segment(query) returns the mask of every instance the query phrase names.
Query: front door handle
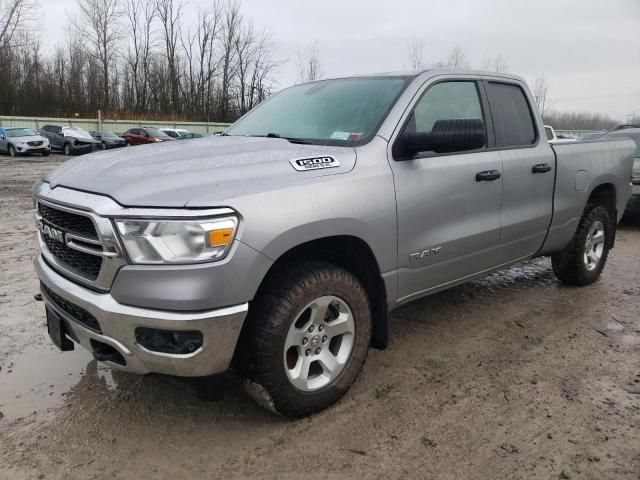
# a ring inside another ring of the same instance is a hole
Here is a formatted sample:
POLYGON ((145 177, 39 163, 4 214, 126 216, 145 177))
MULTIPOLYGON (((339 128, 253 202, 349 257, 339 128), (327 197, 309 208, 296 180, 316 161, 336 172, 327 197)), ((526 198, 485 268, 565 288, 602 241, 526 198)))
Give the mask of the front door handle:
POLYGON ((488 171, 483 171, 476 173, 476 180, 477 182, 484 181, 491 181, 499 179, 501 177, 501 173, 497 170, 486 170, 488 171))
POLYGON ((532 167, 532 173, 545 173, 551 171, 552 169, 551 165, 547 163, 540 163, 542 164, 537 164, 532 167))

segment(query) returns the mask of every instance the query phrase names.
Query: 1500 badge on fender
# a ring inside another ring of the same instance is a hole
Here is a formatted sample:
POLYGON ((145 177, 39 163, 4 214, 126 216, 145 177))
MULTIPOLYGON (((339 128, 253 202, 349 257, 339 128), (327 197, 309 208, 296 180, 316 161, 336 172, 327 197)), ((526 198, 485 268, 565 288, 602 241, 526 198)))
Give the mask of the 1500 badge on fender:
POLYGON ((295 170, 302 171, 320 169, 326 168, 339 167, 340 165, 339 161, 329 156, 324 157, 306 158, 301 159, 293 160, 289 161, 295 170))

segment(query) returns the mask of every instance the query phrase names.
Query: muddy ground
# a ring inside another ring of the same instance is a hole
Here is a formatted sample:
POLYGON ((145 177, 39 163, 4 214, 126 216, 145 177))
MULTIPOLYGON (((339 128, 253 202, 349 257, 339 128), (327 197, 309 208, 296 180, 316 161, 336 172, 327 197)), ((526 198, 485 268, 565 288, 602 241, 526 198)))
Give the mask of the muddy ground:
POLYGON ((483 479, 546 478, 640 479, 640 228, 620 227, 618 241, 600 282, 584 288, 563 288, 553 276, 548 259, 539 259, 413 303, 393 313, 392 342, 386 351, 372 350, 360 378, 343 400, 323 413, 298 421, 287 421, 260 409, 244 394, 237 378, 229 377, 225 401, 216 404, 196 400, 187 384, 171 378, 130 376, 100 366, 83 349, 63 354, 55 351, 47 337, 42 304, 32 300, 38 286, 31 262, 37 251, 31 208, 30 188, 33 182, 64 159, 53 154, 48 160, 0 158, 0 442, 0 479, 120 478, 392 478, 483 479))

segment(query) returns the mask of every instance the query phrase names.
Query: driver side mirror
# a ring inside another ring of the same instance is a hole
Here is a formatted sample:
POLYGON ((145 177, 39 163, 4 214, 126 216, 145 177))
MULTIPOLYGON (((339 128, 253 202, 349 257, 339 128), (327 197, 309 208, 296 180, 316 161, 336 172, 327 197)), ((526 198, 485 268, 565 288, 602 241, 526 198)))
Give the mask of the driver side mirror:
POLYGON ((483 119, 472 119, 453 119, 437 120, 430 132, 406 132, 402 134, 395 146, 394 153, 400 159, 408 159, 417 154, 423 152, 446 153, 473 150, 484 147, 486 143, 486 133, 483 119))

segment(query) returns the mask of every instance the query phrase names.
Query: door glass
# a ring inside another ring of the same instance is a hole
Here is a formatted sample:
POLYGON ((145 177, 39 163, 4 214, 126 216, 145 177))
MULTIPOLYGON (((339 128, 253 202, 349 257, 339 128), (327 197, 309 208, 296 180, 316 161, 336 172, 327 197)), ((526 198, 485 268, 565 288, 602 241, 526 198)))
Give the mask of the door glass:
MULTIPOLYGON (((449 128, 443 121, 470 119, 477 120, 484 124, 481 103, 476 83, 472 81, 454 81, 439 83, 429 88, 416 104, 403 133, 423 133, 427 134, 433 132, 437 134, 449 128)), ((446 151, 451 154, 451 149, 446 151)))
POLYGON ((437 84, 429 89, 415 106, 413 114, 415 124, 414 131, 419 132, 431 132, 436 121, 440 120, 463 119, 483 119, 482 111, 479 96, 475 82, 445 82, 437 84))
POLYGON ((516 147, 532 145, 536 140, 537 136, 530 107, 523 90, 518 85, 491 82, 487 83, 487 93, 490 105, 496 137, 497 147, 516 147))

